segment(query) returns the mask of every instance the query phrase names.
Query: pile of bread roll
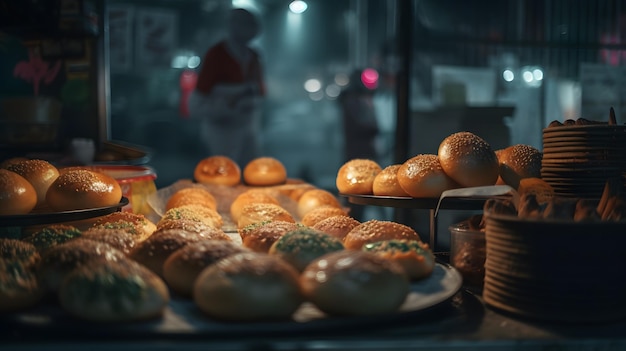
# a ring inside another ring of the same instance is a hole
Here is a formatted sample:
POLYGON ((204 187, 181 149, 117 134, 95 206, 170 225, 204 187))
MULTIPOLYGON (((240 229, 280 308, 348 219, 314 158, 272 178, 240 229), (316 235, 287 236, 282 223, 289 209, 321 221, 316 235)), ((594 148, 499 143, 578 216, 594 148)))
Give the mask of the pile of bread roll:
POLYGON ((489 143, 476 134, 469 132, 460 132, 449 135, 441 142, 437 154, 417 154, 401 164, 394 164, 383 167, 372 159, 352 159, 343 164, 337 172, 336 185, 339 192, 345 194, 423 198, 438 198, 444 191, 462 187, 473 187, 506 184, 517 190, 520 179, 540 176, 542 153, 532 146, 521 144, 514 145, 500 150, 493 150, 489 143))

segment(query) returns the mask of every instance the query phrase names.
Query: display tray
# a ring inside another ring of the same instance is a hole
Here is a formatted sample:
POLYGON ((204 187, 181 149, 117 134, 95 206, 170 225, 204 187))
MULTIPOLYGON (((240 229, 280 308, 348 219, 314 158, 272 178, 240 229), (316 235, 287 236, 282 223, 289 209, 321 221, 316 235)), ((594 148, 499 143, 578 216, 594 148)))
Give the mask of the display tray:
MULTIPOLYGON (((348 199, 349 202, 360 205, 368 205, 389 207, 402 208, 425 209, 435 209, 439 205, 440 198, 423 198, 403 197, 385 196, 367 195, 345 194, 340 194, 348 199)), ((474 210, 479 210, 483 209, 484 203, 487 199, 486 197, 469 197, 447 197, 442 200, 439 209, 474 210)))
POLYGON ((48 224, 77 221, 103 216, 117 211, 129 204, 128 198, 122 197, 119 203, 111 206, 77 210, 54 212, 35 212, 19 215, 0 216, 0 227, 15 227, 48 224))
POLYGON ((343 330, 356 327, 375 326, 385 327, 392 324, 402 323, 414 317, 427 312, 449 300, 462 288, 462 278, 458 271, 447 264, 437 263, 431 276, 426 279, 411 283, 411 291, 397 313, 372 316, 346 317, 328 317, 310 303, 306 302, 295 312, 292 320, 267 322, 222 322, 214 320, 203 314, 192 300, 173 296, 162 318, 148 321, 107 324, 86 322, 74 318, 62 309, 56 301, 42 303, 26 312, 0 315, 0 330, 5 333, 13 334, 36 335, 40 337, 70 338, 80 335, 84 337, 94 336, 145 337, 174 336, 191 337, 195 336, 236 337, 253 334, 273 335, 280 334, 306 333, 318 331, 343 330))

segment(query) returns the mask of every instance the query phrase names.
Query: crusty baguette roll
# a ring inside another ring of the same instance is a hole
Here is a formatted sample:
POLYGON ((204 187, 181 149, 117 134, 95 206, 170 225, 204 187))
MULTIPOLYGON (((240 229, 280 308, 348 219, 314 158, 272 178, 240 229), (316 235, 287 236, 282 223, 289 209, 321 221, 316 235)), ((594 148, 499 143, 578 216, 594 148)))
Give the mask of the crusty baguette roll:
POLYGON ((498 156, 500 176, 504 184, 508 185, 515 189, 519 187, 520 180, 526 178, 541 178, 542 159, 543 155, 539 150, 532 146, 523 144, 517 144, 505 148, 495 154, 498 156))
POLYGON ((275 158, 271 157, 260 157, 252 160, 244 167, 243 176, 244 181, 247 185, 256 186, 270 186, 284 184, 287 180, 287 172, 285 167, 282 162, 275 158))
POLYGON ((342 207, 339 201, 335 196, 335 195, 328 191, 323 189, 316 188, 314 189, 308 190, 301 195, 298 201, 297 206, 297 211, 300 218, 304 217, 308 212, 314 209, 325 206, 329 206, 338 208, 342 207))
POLYGON ((392 164, 382 169, 382 171, 376 175, 373 182, 373 186, 372 190, 374 195, 379 196, 384 196, 405 197, 410 196, 402 187, 399 182, 398 177, 398 172, 402 165, 400 164, 392 164))
POLYGON ((498 160, 494 150, 491 147, 484 139, 470 132, 458 132, 446 137, 440 144, 438 151, 439 160, 444 171, 456 182, 463 187, 470 187, 494 185, 498 179, 499 173, 499 169, 498 160))
POLYGON ((22 215, 31 212, 37 203, 37 194, 32 184, 23 177, 16 173, 5 169, 0 169, 0 215, 22 215))
POLYGON ((339 192, 345 194, 356 194, 371 195, 373 192, 373 183, 376 175, 382 171, 381 166, 376 162, 370 159, 353 159, 344 163, 339 169, 336 178, 336 186, 339 192))
POLYGON ((321 310, 329 315, 354 316, 371 316, 396 312, 404 302, 409 292, 409 280, 402 268, 398 263, 365 251, 344 250, 330 253, 319 258, 307 266, 300 276, 300 283, 304 296, 321 310))
POLYGON ((421 154, 413 157, 404 162, 399 168, 397 173, 398 183, 403 190, 412 197, 419 198, 425 198, 440 197, 443 192, 447 190, 456 188, 460 186, 450 177, 446 174, 441 165, 437 155, 429 154, 421 154))
POLYGON ((199 161, 194 170, 194 180, 199 183, 208 184, 215 184, 220 185, 233 186, 241 183, 241 167, 233 160, 226 156, 217 155, 205 158, 199 161))
POLYGON ((57 211, 65 211, 95 208, 113 206, 120 203, 122 196, 121 188, 118 182, 113 178, 105 174, 85 169, 75 169, 62 172, 50 186, 46 195, 46 201, 49 206, 57 211))
POLYGON ((49 188, 59 175, 58 169, 53 165, 47 161, 39 159, 32 159, 11 164, 6 167, 9 170, 19 174, 32 184, 37 194, 37 207, 45 206, 46 201, 46 194, 49 188))
POLYGON ((346 249, 361 250, 365 244, 386 240, 397 239, 401 239, 421 241, 419 234, 412 228, 403 224, 391 221, 382 221, 373 219, 362 223, 352 229, 344 238, 343 242, 346 249))
POLYGON ((231 255, 209 266, 201 272, 195 282, 193 294, 193 299, 202 312, 216 319, 231 321, 289 320, 303 301, 298 280, 298 272, 288 264, 277 257, 267 254, 252 252, 231 255))
POLYGON ((176 192, 169 197, 166 203, 165 210, 186 205, 198 205, 207 207, 213 210, 217 210, 217 199, 207 190, 200 187, 187 187, 176 191, 176 192))

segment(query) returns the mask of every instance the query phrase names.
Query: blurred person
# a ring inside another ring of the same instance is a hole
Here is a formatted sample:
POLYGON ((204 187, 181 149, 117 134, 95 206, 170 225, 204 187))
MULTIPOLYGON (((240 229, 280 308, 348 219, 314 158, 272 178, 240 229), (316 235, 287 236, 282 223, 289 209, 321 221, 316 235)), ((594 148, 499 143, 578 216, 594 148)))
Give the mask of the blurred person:
POLYGON ((243 168, 251 159, 259 156, 260 140, 259 141, 262 97, 266 94, 261 63, 259 55, 249 44, 260 32, 260 24, 256 16, 245 9, 238 8, 231 10, 228 23, 228 32, 226 37, 208 50, 204 56, 199 73, 195 90, 190 99, 190 110, 201 122, 200 137, 205 146, 207 154, 229 156, 243 168))

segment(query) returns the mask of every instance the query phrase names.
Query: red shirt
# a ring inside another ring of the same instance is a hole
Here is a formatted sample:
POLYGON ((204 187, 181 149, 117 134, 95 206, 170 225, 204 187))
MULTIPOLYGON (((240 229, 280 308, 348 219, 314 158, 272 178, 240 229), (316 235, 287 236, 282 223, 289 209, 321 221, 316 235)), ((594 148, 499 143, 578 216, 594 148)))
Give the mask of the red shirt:
POLYGON ((265 89, 262 74, 261 66, 258 54, 254 50, 250 50, 251 54, 247 69, 244 73, 238 61, 229 54, 225 41, 222 41, 209 49, 205 55, 198 79, 196 89, 205 94, 210 93, 214 86, 219 83, 238 83, 253 82, 257 84, 261 95, 265 95, 265 89))

